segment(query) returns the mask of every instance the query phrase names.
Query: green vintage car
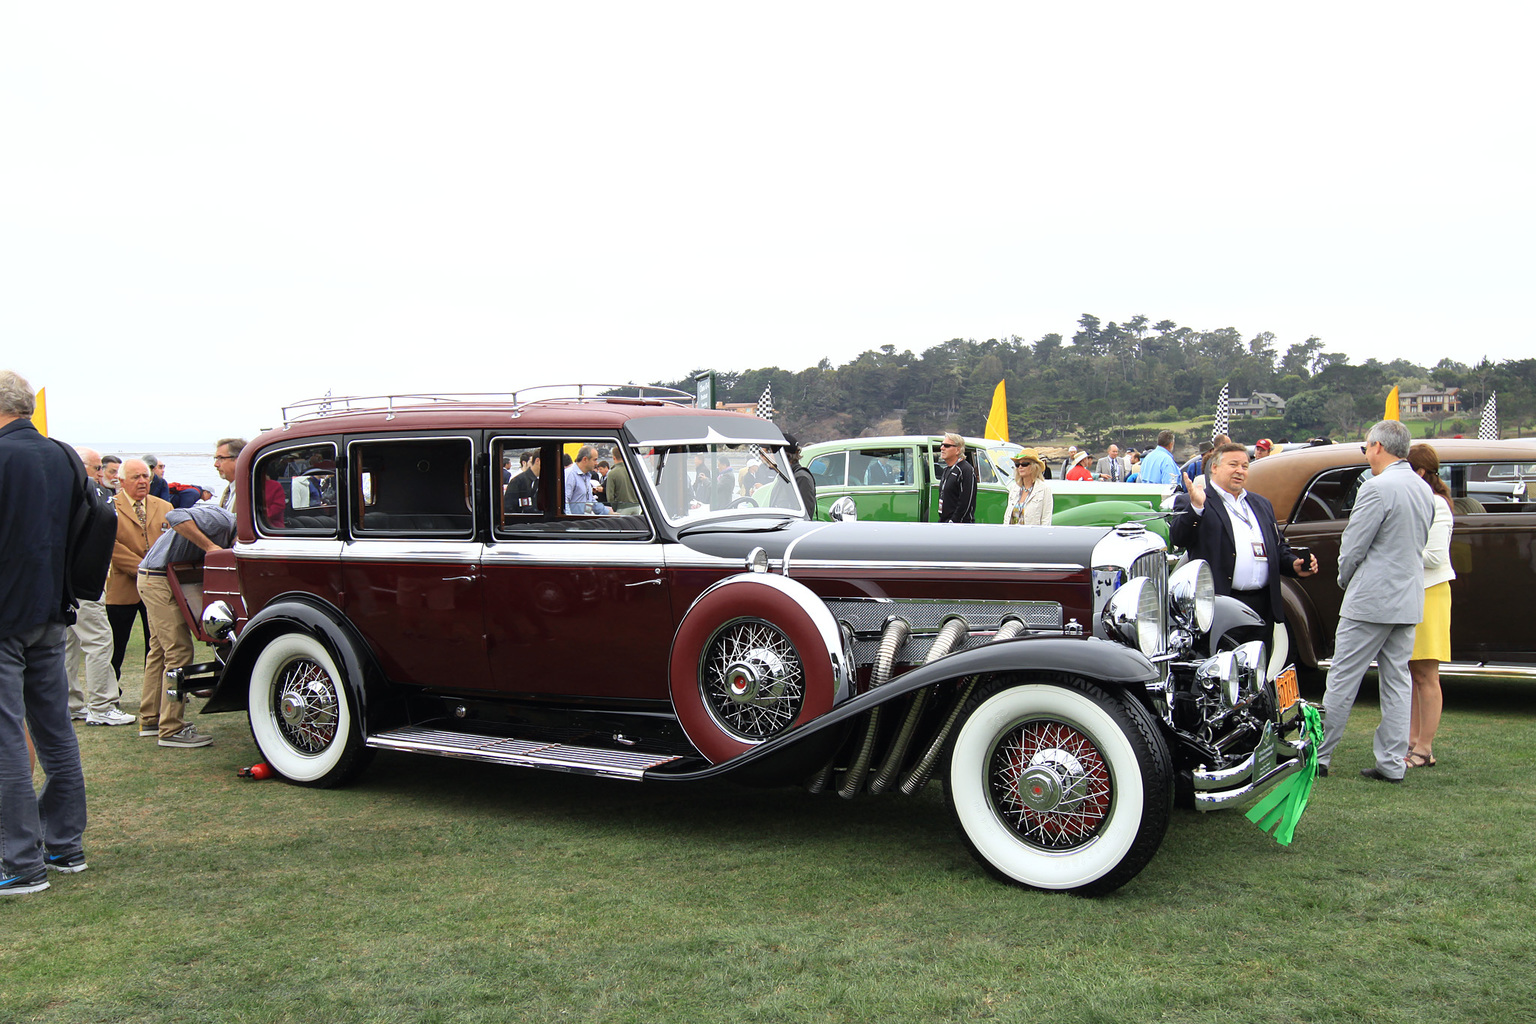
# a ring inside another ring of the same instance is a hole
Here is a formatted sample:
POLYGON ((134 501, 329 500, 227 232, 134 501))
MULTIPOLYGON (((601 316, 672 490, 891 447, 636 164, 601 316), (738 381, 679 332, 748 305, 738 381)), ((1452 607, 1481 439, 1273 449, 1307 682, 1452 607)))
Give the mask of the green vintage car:
MULTIPOLYGON (((835 440, 806 446, 800 459, 818 485, 815 518, 830 521, 832 505, 846 496, 855 504, 858 520, 917 522, 938 521, 939 482, 945 469, 940 453, 941 435, 908 435, 835 440)), ((1166 538, 1166 525, 1156 516, 1172 489, 1167 486, 1052 479, 1049 483, 1054 496, 1053 523, 1059 525, 1113 525, 1130 520, 1145 520, 1148 527, 1166 538)), ((1022 445, 967 436, 965 456, 977 471, 978 485, 976 523, 1002 523, 1009 498, 1009 483, 1013 475, 1013 456, 1022 450, 1022 445)))

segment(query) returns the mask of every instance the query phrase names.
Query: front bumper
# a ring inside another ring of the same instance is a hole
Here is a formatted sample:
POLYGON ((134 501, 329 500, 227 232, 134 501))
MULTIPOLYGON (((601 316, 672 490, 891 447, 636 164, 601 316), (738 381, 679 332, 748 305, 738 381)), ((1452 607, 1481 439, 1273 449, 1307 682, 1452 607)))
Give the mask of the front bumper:
POLYGON ((1321 737, 1310 736, 1298 704, 1286 712, 1297 712, 1289 725, 1267 722, 1254 750, 1239 763, 1220 769, 1195 768, 1191 773, 1194 789, 1195 809, 1202 811, 1240 809, 1249 805, 1285 779, 1301 771, 1321 737), (1285 738, 1283 733, 1295 729, 1294 738, 1285 738))

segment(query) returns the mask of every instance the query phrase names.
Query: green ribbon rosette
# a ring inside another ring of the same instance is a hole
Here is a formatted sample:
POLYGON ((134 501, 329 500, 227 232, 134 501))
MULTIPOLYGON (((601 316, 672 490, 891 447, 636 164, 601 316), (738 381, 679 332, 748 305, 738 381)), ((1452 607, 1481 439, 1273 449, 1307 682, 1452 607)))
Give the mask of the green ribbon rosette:
POLYGON ((1303 736, 1309 740, 1302 768, 1272 789, 1247 812, 1246 817, 1272 836, 1280 845, 1289 845, 1292 840, 1295 828, 1304 812, 1317 775, 1318 763, 1317 750, 1323 735, 1321 715, 1311 704, 1303 703, 1301 707, 1303 736))

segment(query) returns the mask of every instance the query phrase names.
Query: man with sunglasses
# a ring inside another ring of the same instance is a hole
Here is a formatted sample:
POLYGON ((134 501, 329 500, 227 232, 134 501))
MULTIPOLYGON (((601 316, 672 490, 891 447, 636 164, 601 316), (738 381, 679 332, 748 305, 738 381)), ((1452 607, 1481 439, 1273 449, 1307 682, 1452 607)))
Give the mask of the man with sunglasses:
POLYGON ((1345 590, 1323 704, 1325 733, 1319 752, 1320 773, 1326 775, 1332 752, 1342 738, 1361 681, 1372 660, 1377 661, 1381 718, 1374 740, 1375 767, 1360 771, 1365 778, 1395 783, 1402 782, 1409 745, 1412 683, 1408 667, 1417 623, 1422 619, 1424 597, 1422 557, 1433 515, 1433 493, 1406 462, 1411 438, 1401 422, 1383 420, 1371 428, 1362 449, 1373 475, 1361 485, 1339 544, 1338 583, 1345 590))
POLYGON ((945 523, 974 523, 977 489, 976 471, 965 457, 964 439, 956 433, 946 433, 940 446, 941 456, 947 468, 943 475, 940 487, 939 521, 945 523))

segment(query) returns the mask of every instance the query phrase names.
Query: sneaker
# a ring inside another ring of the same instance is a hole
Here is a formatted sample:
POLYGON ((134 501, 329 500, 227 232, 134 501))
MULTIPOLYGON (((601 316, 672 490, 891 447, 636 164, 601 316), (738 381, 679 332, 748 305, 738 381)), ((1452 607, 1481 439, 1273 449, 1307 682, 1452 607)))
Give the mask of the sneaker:
POLYGON ((72 710, 70 713, 70 717, 72 721, 79 721, 86 720, 88 716, 88 712, 84 709, 79 710, 72 710))
POLYGON ((161 737, 158 741, 158 745, 166 747, 181 747, 190 748, 210 745, 214 741, 211 736, 198 732, 194 726, 188 724, 182 730, 168 737, 161 737))
POLYGON ((87 726, 120 726, 134 723, 136 720, 134 716, 125 713, 114 705, 99 713, 90 710, 85 717, 87 726))
POLYGON ((55 870, 63 874, 78 873, 87 869, 87 864, 83 852, 78 852, 71 854, 46 856, 44 862, 47 869, 55 870))
POLYGON ((32 874, 25 876, 19 875, 0 878, 0 896, 7 896, 33 893, 45 890, 50 887, 46 868, 40 866, 32 874))
POLYGON ((158 737, 158 723, 142 723, 139 732, 139 737, 158 737))

